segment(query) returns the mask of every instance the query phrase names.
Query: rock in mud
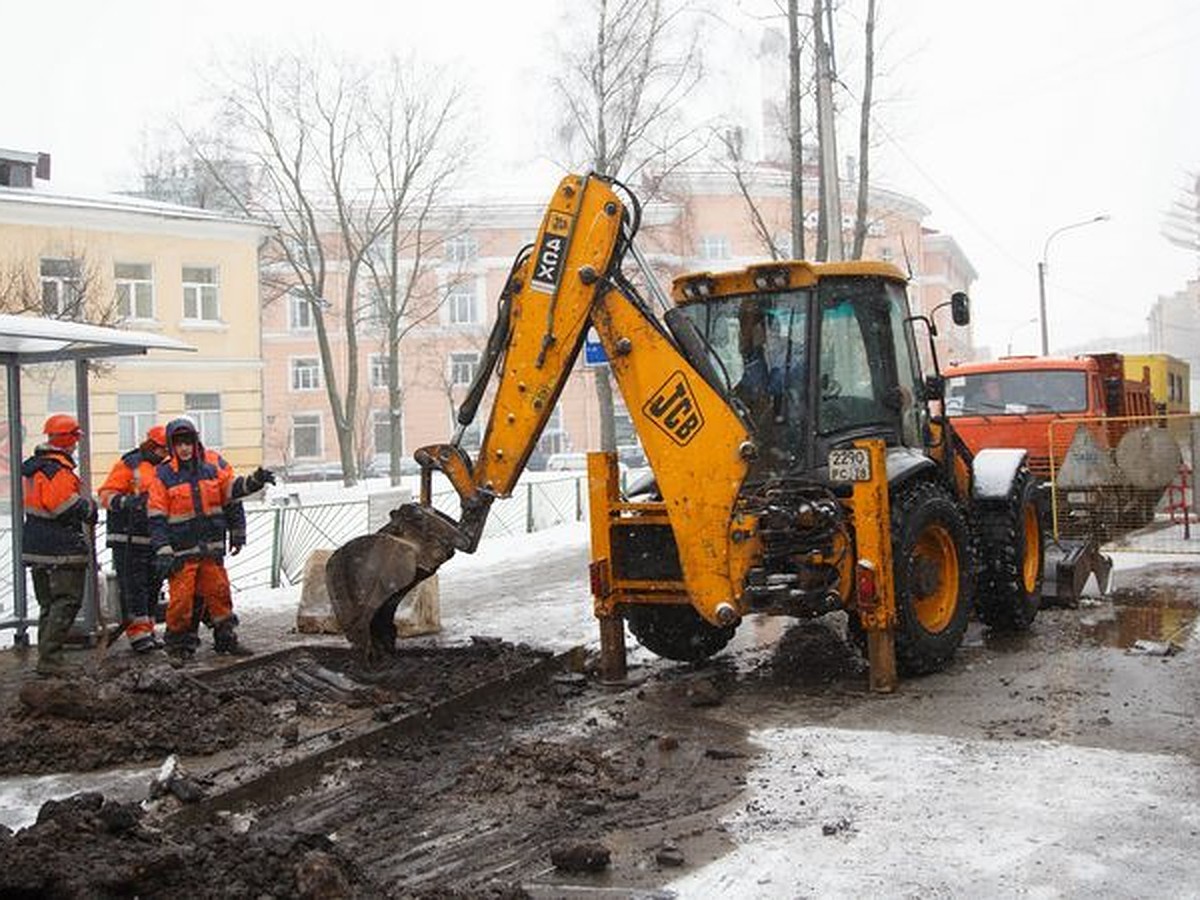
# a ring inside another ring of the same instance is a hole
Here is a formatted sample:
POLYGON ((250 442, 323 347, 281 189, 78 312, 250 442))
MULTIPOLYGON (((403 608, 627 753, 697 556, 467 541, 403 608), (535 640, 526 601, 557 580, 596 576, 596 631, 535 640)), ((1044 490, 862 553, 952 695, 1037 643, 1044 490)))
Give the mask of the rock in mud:
POLYGON ((183 686, 186 677, 183 673, 167 664, 149 666, 137 674, 133 690, 164 695, 173 693, 183 686))
POLYGON ((665 867, 679 867, 683 865, 685 861, 684 853, 677 847, 670 844, 666 844, 657 851, 655 858, 658 865, 665 867))
POLYGON ((110 834, 121 834, 131 831, 137 827, 142 815, 142 811, 136 803, 122 803, 110 800, 105 802, 98 812, 99 819, 110 834))
POLYGON ((338 860, 329 854, 318 850, 306 852, 294 868, 297 896, 306 900, 336 900, 350 895, 350 886, 338 860))
POLYGON ((299 723, 292 721, 284 724, 280 729, 279 734, 282 741, 285 746, 293 746, 299 742, 299 723))
POLYGON ((35 715, 50 716, 83 722, 104 721, 118 721, 126 716, 129 706, 128 701, 118 692, 100 692, 92 682, 50 679, 24 682, 19 691, 19 699, 26 711, 35 715))
POLYGON ((687 691, 688 702, 693 707, 708 707, 720 705, 723 698, 720 689, 709 680, 703 679, 694 682, 688 686, 687 691))
POLYGON ((580 842, 582 843, 560 845, 552 849, 550 856, 551 862, 557 869, 567 872, 596 872, 605 870, 611 863, 611 850, 599 842, 580 842))
POLYGON ((47 800, 39 810, 35 824, 42 825, 56 818, 69 816, 82 813, 94 813, 99 811, 103 805, 104 801, 103 795, 98 792, 82 792, 60 800, 47 800))

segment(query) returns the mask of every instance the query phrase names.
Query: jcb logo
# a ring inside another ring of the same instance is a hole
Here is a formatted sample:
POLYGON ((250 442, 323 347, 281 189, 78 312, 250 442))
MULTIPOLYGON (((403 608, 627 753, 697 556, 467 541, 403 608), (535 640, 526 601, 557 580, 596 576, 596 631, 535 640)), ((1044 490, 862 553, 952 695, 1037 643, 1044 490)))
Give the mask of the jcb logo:
POLYGON ((534 272, 530 284, 531 288, 540 292, 551 294, 555 293, 562 273, 567 247, 571 221, 569 217, 555 213, 549 217, 534 263, 534 272))
POLYGON ((642 408, 643 413, 660 428, 679 446, 687 445, 703 427, 704 419, 686 378, 682 371, 675 371, 652 396, 642 408))

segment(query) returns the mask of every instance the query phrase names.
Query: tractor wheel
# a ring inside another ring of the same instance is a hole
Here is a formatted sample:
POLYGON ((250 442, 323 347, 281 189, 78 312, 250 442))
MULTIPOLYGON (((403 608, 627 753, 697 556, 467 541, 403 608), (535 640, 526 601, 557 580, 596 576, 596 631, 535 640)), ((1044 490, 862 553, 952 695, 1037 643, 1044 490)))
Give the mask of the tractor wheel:
POLYGON ((1005 630, 1026 630, 1033 622, 1039 609, 1043 578, 1043 551, 1042 518, 1036 481, 1028 469, 1023 466, 1018 472, 1008 496, 1002 501, 982 504, 976 515, 981 559, 977 601, 980 618, 991 628, 1005 630))
POLYGON ((891 499, 891 521, 896 617, 895 649, 899 670, 908 676, 938 671, 951 660, 963 638, 971 614, 974 579, 974 560, 966 515, 954 495, 939 483, 923 481, 901 487, 891 499))
POLYGON ((689 605, 638 605, 629 607, 625 615, 630 630, 642 646, 661 657, 682 662, 699 662, 722 650, 733 636, 737 625, 720 627, 709 624, 689 605))

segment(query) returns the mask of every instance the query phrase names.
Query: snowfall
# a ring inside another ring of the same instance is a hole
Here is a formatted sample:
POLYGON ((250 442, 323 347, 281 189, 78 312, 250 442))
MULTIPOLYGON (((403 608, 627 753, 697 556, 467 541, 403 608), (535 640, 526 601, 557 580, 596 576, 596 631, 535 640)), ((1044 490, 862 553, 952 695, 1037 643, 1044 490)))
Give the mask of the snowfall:
MULTIPOLYGON (((891 897, 1056 897, 1085 896, 1200 897, 1200 878, 1195 853, 1200 844, 1200 771, 1185 757, 1097 749, 1044 740, 990 741, 800 725, 759 730, 750 737, 763 751, 747 775, 747 788, 723 823, 735 846, 728 854, 667 886, 678 897, 886 896, 891 897), (832 837, 823 832, 822 824, 834 819, 854 824, 832 837), (1147 831, 1147 816, 1161 824, 1147 831)), ((537 532, 486 539, 474 555, 458 554, 439 572, 442 640, 452 642, 483 634, 559 649, 597 642, 587 579, 588 528, 578 520, 537 532)), ((144 797, 153 768, 0 780, 0 822, 17 829, 32 822, 42 801, 94 788, 119 797, 144 797)), ((242 589, 234 601, 243 619, 293 616, 300 587, 242 589)), ((1117 570, 1146 565, 1154 555, 1126 553, 1116 556, 1117 570)), ((1189 656, 1200 649, 1194 628, 1179 638, 1189 656)), ((649 660, 631 639, 631 661, 649 660)))

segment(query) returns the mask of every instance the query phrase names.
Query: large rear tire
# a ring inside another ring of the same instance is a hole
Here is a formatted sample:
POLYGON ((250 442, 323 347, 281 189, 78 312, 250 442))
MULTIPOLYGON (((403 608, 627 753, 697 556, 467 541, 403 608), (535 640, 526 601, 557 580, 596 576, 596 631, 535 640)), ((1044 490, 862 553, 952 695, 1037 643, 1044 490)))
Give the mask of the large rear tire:
POLYGON ((982 503, 976 514, 981 559, 977 606, 981 618, 989 627, 1000 630, 1025 630, 1031 626, 1039 610, 1044 572, 1044 555, 1041 508, 1036 481, 1028 469, 1021 467, 1005 500, 982 503))
POLYGON ((628 608, 625 615, 630 630, 642 646, 661 657, 682 662, 699 662, 722 650, 733 636, 737 625, 719 627, 709 624, 689 605, 638 605, 628 608))
POLYGON ((897 619, 895 645, 898 667, 904 675, 919 675, 939 670, 949 663, 962 641, 972 610, 974 579, 974 560, 967 519, 959 502, 947 488, 936 482, 920 481, 899 488, 891 500, 894 587, 897 619))

